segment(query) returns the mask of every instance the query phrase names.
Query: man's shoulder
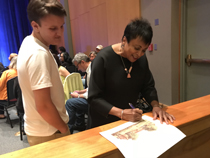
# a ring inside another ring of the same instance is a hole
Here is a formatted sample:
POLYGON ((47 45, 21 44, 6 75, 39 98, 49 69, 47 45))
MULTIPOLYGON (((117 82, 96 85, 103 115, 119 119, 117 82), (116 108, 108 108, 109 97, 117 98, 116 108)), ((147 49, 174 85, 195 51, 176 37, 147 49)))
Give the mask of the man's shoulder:
POLYGON ((29 35, 31 36, 26 36, 23 41, 21 45, 20 52, 28 51, 33 52, 43 51, 47 52, 49 50, 45 50, 47 49, 43 46, 39 44, 38 40, 36 40, 33 36, 29 35))

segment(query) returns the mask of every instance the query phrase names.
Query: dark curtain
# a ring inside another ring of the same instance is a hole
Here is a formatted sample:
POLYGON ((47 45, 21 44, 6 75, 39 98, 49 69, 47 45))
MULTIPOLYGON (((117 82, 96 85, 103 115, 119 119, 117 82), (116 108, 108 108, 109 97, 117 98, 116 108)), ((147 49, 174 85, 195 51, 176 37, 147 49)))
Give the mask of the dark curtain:
POLYGON ((26 11, 29 0, 1 0, 0 7, 0 62, 2 62, 4 66, 8 66, 10 62, 8 59, 10 53, 18 53, 20 46, 24 38, 32 32, 32 29, 28 20, 27 15, 27 11, 26 11))

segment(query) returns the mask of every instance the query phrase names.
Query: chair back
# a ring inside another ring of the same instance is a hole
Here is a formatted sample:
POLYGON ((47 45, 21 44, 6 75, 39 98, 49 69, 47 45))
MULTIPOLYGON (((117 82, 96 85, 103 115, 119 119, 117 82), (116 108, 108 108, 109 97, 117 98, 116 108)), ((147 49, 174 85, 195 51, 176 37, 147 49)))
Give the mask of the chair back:
POLYGON ((8 96, 7 100, 8 102, 7 107, 9 107, 16 106, 14 105, 17 100, 15 96, 13 88, 14 86, 14 82, 17 77, 17 76, 13 78, 12 78, 7 81, 7 98, 8 96))
POLYGON ((70 94, 70 93, 75 91, 76 90, 82 90, 84 89, 83 84, 81 79, 81 75, 78 73, 72 73, 66 77, 63 85, 64 87, 65 99, 65 103, 68 99, 72 98, 70 94))
POLYGON ((60 77, 62 84, 64 84, 65 78, 64 76, 60 76, 60 77))

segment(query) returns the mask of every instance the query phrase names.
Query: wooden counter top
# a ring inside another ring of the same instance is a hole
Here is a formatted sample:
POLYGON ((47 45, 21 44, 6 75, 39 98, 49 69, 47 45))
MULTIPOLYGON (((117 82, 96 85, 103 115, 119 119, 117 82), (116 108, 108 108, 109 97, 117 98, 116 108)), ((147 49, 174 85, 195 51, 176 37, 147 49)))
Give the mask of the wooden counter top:
MULTIPOLYGON (((64 158, 68 157, 73 158, 103 157, 112 157, 114 158, 123 157, 119 150, 111 143, 98 133, 110 129, 126 122, 121 120, 116 122, 115 122, 95 128, 64 137, 20 150, 5 154, 0 156, 0 158, 18 158, 20 157, 29 158, 33 157, 38 158, 44 158, 49 157, 54 158, 64 158)), ((176 121, 172 124, 185 133, 188 136, 179 143, 159 157, 167 157, 170 155, 177 155, 177 157, 185 157, 185 155, 192 152, 190 151, 196 147, 189 144, 189 148, 185 149, 178 144, 184 145, 193 139, 197 138, 199 141, 197 146, 202 147, 202 152, 207 152, 207 147, 203 148, 200 143, 205 143, 203 144, 209 145, 209 156, 210 154, 210 134, 206 135, 210 130, 210 95, 208 95, 203 97, 192 100, 174 105, 166 108, 167 112, 172 114, 176 117, 176 121), (202 136, 205 136, 206 140, 203 140, 202 136)), ((201 151, 200 149, 196 148, 196 153, 192 153, 195 155, 201 151)), ((144 115, 152 116, 152 113, 148 113, 144 115)))

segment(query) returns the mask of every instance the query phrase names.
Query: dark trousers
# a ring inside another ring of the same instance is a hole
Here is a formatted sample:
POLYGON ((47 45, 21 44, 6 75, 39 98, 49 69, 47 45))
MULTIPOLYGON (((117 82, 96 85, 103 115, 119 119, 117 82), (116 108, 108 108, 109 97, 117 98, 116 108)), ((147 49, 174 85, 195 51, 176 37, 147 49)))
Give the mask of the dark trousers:
POLYGON ((66 101, 66 109, 68 113, 69 117, 69 121, 68 124, 70 131, 73 126, 74 125, 78 126, 83 125, 85 124, 84 119, 84 114, 88 112, 88 103, 86 99, 82 98, 71 98, 66 101))

